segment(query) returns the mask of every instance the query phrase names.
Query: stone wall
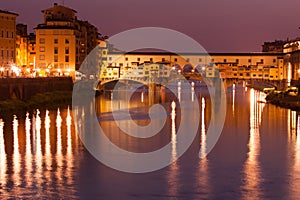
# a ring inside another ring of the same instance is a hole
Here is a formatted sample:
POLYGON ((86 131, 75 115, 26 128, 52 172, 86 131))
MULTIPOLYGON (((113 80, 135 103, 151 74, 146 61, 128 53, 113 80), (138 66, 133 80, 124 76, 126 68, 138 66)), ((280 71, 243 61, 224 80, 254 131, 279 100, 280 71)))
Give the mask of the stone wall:
POLYGON ((41 93, 55 91, 71 91, 73 87, 72 77, 47 77, 45 78, 4 78, 0 79, 0 100, 13 99, 27 100, 33 96, 38 93, 41 93))

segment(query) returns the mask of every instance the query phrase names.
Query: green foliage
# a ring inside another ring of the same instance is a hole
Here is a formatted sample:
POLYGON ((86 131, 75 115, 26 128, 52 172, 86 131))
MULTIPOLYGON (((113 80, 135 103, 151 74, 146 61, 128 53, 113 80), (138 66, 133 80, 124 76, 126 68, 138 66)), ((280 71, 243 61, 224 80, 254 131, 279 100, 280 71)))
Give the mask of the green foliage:
POLYGON ((0 115, 9 115, 22 113, 29 112, 33 111, 37 109, 56 109, 59 107, 65 107, 72 104, 72 91, 55 91, 53 92, 41 93, 34 96, 30 99, 26 101, 16 100, 18 99, 13 99, 2 101, 0 101, 0 115))

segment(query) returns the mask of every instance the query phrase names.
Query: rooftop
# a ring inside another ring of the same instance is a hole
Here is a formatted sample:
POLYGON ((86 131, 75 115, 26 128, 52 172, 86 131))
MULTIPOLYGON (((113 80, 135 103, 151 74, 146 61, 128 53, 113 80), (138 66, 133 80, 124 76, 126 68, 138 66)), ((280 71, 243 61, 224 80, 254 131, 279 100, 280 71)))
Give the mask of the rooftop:
POLYGON ((17 16, 19 15, 16 13, 11 12, 4 10, 0 10, 0 13, 9 14, 17 16))

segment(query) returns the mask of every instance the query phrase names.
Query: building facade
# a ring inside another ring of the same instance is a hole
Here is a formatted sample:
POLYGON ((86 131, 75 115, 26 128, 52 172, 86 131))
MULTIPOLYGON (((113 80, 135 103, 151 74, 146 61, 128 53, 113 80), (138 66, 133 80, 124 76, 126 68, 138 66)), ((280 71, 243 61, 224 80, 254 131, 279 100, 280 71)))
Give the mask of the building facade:
POLYGON ((9 72, 12 65, 15 65, 16 57, 15 58, 16 52, 15 53, 16 47, 16 18, 18 14, 6 11, 0 10, 0 67, 2 76, 4 75, 8 75, 9 72))
POLYGON ((40 24, 35 28, 36 36, 36 66, 39 76, 53 75, 54 76, 68 75, 75 76, 75 70, 78 70, 87 55, 98 43, 98 35, 97 28, 86 21, 81 21, 77 19, 76 12, 75 10, 59 5, 55 3, 53 7, 43 10, 44 18, 44 23, 40 24))
POLYGON ((158 72, 165 75, 169 74, 171 70, 173 70, 176 65, 177 73, 189 73, 193 72, 204 73, 208 77, 213 77, 217 75, 215 72, 217 70, 222 78, 247 79, 283 80, 288 79, 287 72, 284 66, 284 53, 221 53, 199 54, 186 53, 178 54, 159 52, 155 53, 143 52, 130 53, 114 52, 109 52, 108 54, 102 57, 104 65, 102 65, 100 72, 100 78, 104 79, 115 78, 117 77, 122 78, 126 74, 127 77, 134 76, 135 73, 138 77, 144 75, 149 74, 149 67, 156 68, 163 63, 164 66, 168 66, 169 72, 163 70, 158 72))

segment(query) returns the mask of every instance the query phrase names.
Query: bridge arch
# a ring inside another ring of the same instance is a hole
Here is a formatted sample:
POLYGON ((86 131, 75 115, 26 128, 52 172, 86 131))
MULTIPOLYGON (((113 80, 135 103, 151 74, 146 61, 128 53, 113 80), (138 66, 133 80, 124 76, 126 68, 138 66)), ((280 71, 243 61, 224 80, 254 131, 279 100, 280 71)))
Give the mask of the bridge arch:
POLYGON ((186 64, 185 66, 184 64, 183 70, 182 68, 183 73, 191 73, 193 69, 193 66, 190 64, 186 64))

